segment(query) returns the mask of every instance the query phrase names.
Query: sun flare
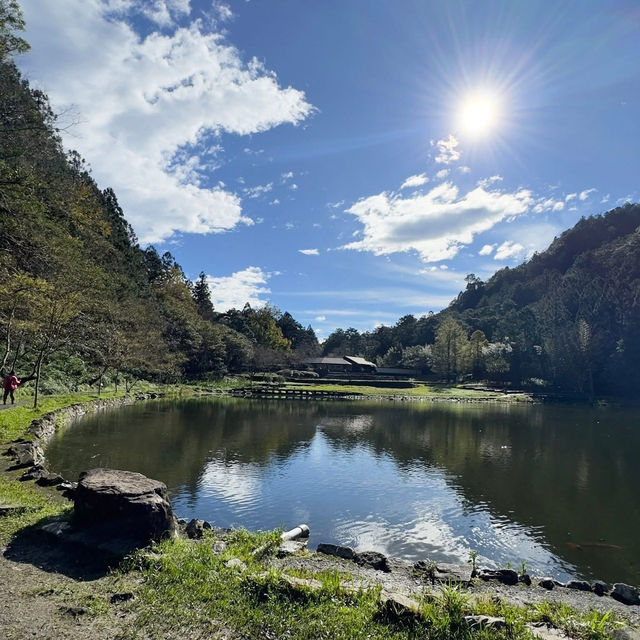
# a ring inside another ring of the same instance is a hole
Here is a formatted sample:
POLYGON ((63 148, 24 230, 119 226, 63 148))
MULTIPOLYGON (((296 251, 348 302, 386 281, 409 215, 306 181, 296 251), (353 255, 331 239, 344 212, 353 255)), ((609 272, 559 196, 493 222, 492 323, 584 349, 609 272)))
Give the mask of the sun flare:
POLYGON ((460 107, 458 115, 458 123, 462 131, 467 134, 475 137, 486 136, 494 129, 498 123, 500 112, 498 99, 493 95, 486 93, 478 93, 467 97, 460 107))

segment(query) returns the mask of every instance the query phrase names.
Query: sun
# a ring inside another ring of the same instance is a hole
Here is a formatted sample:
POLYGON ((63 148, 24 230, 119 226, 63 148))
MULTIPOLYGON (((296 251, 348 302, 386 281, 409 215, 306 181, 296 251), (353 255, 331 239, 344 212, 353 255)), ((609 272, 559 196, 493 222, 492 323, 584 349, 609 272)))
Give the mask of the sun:
POLYGON ((478 92, 467 97, 461 104, 458 114, 458 123, 460 130, 468 135, 475 137, 480 137, 485 136, 492 132, 499 123, 500 109, 500 103, 497 97, 487 92, 478 92))

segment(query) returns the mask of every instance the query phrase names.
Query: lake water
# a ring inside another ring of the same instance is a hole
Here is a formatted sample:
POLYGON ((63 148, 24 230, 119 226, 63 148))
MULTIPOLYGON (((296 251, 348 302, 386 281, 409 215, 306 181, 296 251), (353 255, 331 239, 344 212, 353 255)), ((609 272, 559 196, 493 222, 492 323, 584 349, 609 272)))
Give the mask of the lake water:
POLYGON ((311 549, 319 542, 331 542, 414 560, 465 562, 471 549, 478 550, 482 565, 519 567, 523 560, 534 574, 566 579, 572 575, 640 584, 640 499, 638 491, 640 448, 640 411, 512 404, 315 402, 231 399, 225 398, 151 402, 95 414, 58 433, 46 451, 52 469, 73 480, 81 470, 100 466, 138 471, 167 483, 175 512, 181 517, 206 519, 219 526, 239 525, 251 529, 290 528, 302 522, 311 526, 311 549))

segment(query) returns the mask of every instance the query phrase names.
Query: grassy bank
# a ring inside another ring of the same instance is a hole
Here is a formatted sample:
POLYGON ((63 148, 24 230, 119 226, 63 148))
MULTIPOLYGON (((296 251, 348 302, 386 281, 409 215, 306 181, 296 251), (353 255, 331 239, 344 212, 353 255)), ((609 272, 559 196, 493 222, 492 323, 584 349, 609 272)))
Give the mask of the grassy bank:
POLYGON ((178 629, 189 629, 199 637, 229 633, 231 637, 316 639, 321 638, 352 639, 493 639, 516 640, 533 638, 529 624, 550 623, 570 637, 585 640, 605 640, 618 625, 611 615, 598 613, 580 614, 565 605, 510 606, 492 597, 472 597, 456 587, 425 588, 415 599, 418 608, 410 613, 389 609, 382 605, 380 588, 358 589, 356 580, 347 572, 302 570, 283 572, 271 564, 270 555, 277 543, 278 532, 255 534, 237 530, 216 545, 216 535, 210 534, 198 542, 181 539, 162 543, 149 552, 140 552, 125 564, 119 578, 124 586, 134 573, 142 579, 135 598, 131 602, 128 611, 136 617, 129 634, 134 637, 143 632, 145 637, 158 638, 170 637, 178 629), (505 622, 501 628, 472 631, 464 618, 468 615, 488 615, 504 618, 505 622), (263 555, 255 556, 255 549, 264 549, 263 555))

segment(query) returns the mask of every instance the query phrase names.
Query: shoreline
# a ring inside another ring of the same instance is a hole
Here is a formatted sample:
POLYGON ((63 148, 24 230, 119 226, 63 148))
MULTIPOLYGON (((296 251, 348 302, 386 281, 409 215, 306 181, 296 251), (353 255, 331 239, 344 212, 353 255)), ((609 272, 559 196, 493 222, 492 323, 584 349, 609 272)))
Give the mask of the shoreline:
MULTIPOLYGON (((336 572, 350 575, 352 580, 369 590, 381 588, 386 591, 397 591, 401 596, 416 597, 424 590, 425 580, 415 575, 415 564, 389 557, 387 561, 392 570, 387 573, 357 566, 353 561, 341 557, 315 552, 302 551, 302 553, 273 558, 267 566, 283 575, 322 574, 336 572)), ((483 583, 475 579, 461 589, 474 600, 482 601, 486 597, 500 599, 510 606, 519 607, 536 607, 546 602, 569 606, 578 612, 597 611, 604 615, 611 610, 620 618, 635 626, 640 626, 640 605, 622 605, 611 598, 564 587, 554 581, 552 591, 540 586, 535 579, 531 586, 518 582, 510 586, 491 580, 483 583)), ((138 402, 172 398, 173 394, 151 392, 113 398, 96 398, 88 402, 74 403, 43 415, 30 423, 27 432, 41 449, 44 463, 43 445, 59 428, 67 426, 83 416, 93 412, 115 408, 138 402)), ((48 496, 48 500, 60 505, 61 497, 53 488, 37 487, 29 481, 30 487, 24 487, 48 496)), ((449 576, 469 574, 469 567, 448 565, 449 576)), ((177 394, 176 397, 229 396, 225 391, 213 393, 195 393, 191 396, 177 394)), ((353 400, 369 400, 388 401, 388 398, 357 396, 353 400)), ((449 398, 430 398, 431 401, 456 401, 449 398)), ((49 577, 53 579, 67 579, 54 572, 49 577)), ((28 552, 21 561, 30 563, 28 552)), ((32 562, 37 566, 36 551, 32 562)), ((13 562, 3 557, 2 563, 13 562)), ((7 469, 3 469, 3 476, 7 477, 7 469)), ((309 586, 302 582, 303 591, 309 586)), ((445 563, 438 563, 438 567, 444 567, 445 563)), ((492 401, 483 398, 482 402, 492 401)))

